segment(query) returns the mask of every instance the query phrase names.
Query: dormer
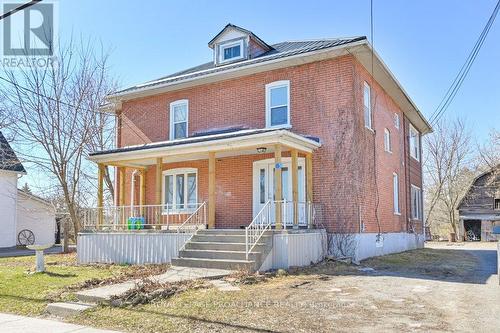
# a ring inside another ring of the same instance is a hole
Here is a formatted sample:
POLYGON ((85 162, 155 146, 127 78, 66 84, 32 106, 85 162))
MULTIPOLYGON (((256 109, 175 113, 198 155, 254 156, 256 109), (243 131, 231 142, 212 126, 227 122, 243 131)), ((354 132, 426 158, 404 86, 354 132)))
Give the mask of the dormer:
POLYGON ((253 33, 250 31, 232 24, 227 24, 207 45, 214 50, 214 61, 215 65, 222 65, 254 58, 273 49, 272 47, 267 44, 253 33))

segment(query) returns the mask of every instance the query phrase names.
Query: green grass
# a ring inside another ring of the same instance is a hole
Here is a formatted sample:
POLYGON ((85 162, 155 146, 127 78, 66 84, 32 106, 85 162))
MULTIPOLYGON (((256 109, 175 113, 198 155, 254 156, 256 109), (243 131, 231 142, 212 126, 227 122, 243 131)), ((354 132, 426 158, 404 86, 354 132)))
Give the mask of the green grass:
POLYGON ((477 263, 477 259, 467 252, 458 250, 436 249, 425 248, 406 252, 371 258, 363 261, 363 265, 372 267, 379 270, 404 271, 433 276, 454 276, 460 278, 472 274, 477 263))
POLYGON ((35 260, 34 256, 11 258, 0 258, 0 312, 5 312, 26 315, 38 315, 42 314, 47 304, 52 301, 62 299, 72 299, 71 293, 61 293, 66 290, 66 287, 88 280, 95 278, 107 278, 121 273, 127 267, 121 266, 102 265, 96 266, 77 266, 74 254, 46 255, 46 273, 33 273, 35 264, 35 260))

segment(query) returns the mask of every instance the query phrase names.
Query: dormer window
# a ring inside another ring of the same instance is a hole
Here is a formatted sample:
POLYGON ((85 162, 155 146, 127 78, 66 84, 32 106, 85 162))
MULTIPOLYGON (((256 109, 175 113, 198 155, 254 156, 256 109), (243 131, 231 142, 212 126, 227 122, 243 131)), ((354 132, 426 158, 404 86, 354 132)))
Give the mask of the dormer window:
POLYGON ((243 58, 243 57, 244 42, 242 38, 241 40, 233 42, 230 42, 219 45, 219 57, 220 55, 219 63, 223 63, 229 61, 237 60, 243 58))
POLYGON ((250 31, 232 24, 227 24, 207 45, 214 50, 214 65, 223 65, 243 60, 252 59, 274 49, 250 31))

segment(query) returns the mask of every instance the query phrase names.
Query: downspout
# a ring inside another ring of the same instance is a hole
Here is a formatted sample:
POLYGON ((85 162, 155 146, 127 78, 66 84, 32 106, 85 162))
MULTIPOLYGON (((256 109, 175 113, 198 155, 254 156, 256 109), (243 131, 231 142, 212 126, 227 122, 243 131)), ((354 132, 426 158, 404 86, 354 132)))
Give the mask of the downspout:
POLYGON ((134 212, 135 196, 135 181, 136 175, 138 171, 136 168, 132 173, 131 176, 131 191, 130 200, 131 212, 133 216, 135 216, 134 212))

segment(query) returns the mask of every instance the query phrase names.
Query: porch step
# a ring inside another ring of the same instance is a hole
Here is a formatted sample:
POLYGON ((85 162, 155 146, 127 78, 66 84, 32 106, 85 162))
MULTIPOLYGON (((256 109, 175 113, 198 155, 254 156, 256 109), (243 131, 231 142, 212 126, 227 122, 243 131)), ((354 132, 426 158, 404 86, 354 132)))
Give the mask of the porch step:
POLYGON ((242 270, 251 271, 255 270, 256 262, 251 260, 235 260, 219 259, 197 258, 172 258, 172 265, 177 266, 187 267, 210 268, 224 269, 235 270, 242 270))
MULTIPOLYGON (((211 259, 217 259, 240 260, 246 260, 246 251, 232 251, 210 250, 197 250, 191 249, 189 250, 183 250, 179 252, 179 258, 195 258, 202 259, 200 258, 211 259)), ((253 260, 260 259, 262 252, 254 252, 252 251, 249 255, 249 260, 253 260)))
MULTIPOLYGON (((185 246, 185 250, 202 250, 225 251, 246 251, 245 243, 237 243, 215 242, 203 242, 189 241, 185 246)), ((259 242, 254 248, 254 252, 255 251, 259 252, 266 247, 266 243, 259 242)))
MULTIPOLYGON (((194 242, 212 242, 235 243, 240 243, 245 244, 245 234, 239 235, 235 235, 213 234, 203 234, 197 233, 197 234, 193 236, 191 240, 194 242)), ((271 236, 264 235, 260 238, 264 240, 264 239, 271 236)))

